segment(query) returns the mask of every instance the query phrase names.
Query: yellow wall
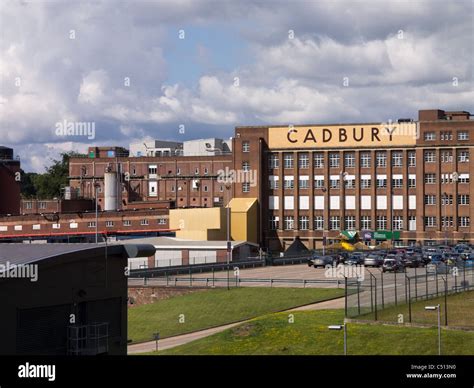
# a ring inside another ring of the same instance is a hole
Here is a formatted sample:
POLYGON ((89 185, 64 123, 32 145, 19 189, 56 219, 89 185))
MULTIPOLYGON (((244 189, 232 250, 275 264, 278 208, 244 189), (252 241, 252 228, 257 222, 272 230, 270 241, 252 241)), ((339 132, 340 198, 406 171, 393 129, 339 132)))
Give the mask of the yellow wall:
POLYGON ((231 234, 232 240, 239 241, 247 241, 257 243, 258 238, 257 231, 257 200, 254 198, 233 198, 230 203, 232 216, 231 217, 231 234))
POLYGON ((179 229, 176 233, 176 237, 179 238, 194 240, 226 240, 225 209, 216 207, 214 208, 178 209, 171 209, 169 217, 170 229, 179 229))

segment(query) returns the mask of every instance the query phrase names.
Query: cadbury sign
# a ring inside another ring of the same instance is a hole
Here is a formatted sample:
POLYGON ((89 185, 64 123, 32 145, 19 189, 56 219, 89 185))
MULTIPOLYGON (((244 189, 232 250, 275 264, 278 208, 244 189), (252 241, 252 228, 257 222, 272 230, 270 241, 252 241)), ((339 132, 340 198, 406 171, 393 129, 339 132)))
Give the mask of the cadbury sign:
POLYGON ((418 128, 416 123, 411 123, 389 124, 378 124, 342 126, 313 126, 309 127, 303 126, 275 127, 269 128, 269 148, 313 148, 336 147, 362 147, 407 146, 414 145, 418 136, 418 128))

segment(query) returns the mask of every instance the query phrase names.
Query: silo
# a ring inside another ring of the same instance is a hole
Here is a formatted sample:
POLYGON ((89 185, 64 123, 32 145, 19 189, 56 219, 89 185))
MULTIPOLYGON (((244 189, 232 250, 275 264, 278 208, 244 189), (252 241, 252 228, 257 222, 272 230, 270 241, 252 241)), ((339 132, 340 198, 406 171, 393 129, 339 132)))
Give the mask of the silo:
POLYGON ((105 198, 104 209, 105 211, 118 210, 118 197, 117 174, 114 172, 105 172, 104 177, 104 200, 105 198))

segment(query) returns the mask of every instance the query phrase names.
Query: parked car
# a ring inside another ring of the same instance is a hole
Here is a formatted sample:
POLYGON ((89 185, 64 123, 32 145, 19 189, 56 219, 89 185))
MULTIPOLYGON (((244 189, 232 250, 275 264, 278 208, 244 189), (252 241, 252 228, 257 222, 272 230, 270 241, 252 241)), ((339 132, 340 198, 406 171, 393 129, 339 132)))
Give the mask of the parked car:
POLYGON ((360 265, 364 264, 364 257, 363 253, 357 252, 356 253, 352 253, 344 262, 345 264, 354 265, 360 265))
POLYGON ((403 261, 406 268, 407 267, 412 268, 416 268, 420 267, 424 265, 424 263, 421 257, 422 256, 420 256, 416 254, 412 254, 406 256, 403 261))
POLYGON ((328 265, 336 265, 339 263, 339 259, 334 256, 326 255, 324 256, 316 256, 313 260, 312 258, 312 263, 314 268, 320 267, 324 267, 328 265))
POLYGON ((387 257, 384 261, 382 267, 382 271, 385 272, 400 272, 404 270, 404 266, 403 262, 399 259, 395 257, 387 257))
POLYGON ((371 254, 370 254, 364 258, 364 266, 373 267, 378 267, 382 265, 383 265, 384 259, 384 258, 382 255, 373 253, 371 254))

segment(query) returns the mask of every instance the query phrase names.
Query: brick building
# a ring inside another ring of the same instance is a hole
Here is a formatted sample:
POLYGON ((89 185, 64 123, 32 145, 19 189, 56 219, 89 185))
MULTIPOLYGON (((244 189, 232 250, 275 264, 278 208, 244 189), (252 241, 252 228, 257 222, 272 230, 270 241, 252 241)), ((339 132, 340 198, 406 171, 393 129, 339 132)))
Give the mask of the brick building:
POLYGON ((19 214, 20 210, 20 160, 15 158, 13 154, 13 149, 4 146, 0 146, 0 214, 19 214))
POLYGON ((470 193, 474 191, 470 177, 474 171, 474 162, 471 157, 474 143, 474 123, 469 112, 445 112, 441 110, 425 110, 419 112, 419 121, 401 120, 395 123, 371 123, 283 126, 236 127, 233 149, 234 167, 256 172, 256 185, 244 180, 235 184, 234 197, 257 198, 260 206, 259 212, 260 240, 263 246, 273 250, 285 249, 298 235, 308 248, 321 247, 324 235, 330 242, 339 237, 341 231, 357 231, 373 244, 388 239, 399 245, 448 241, 474 241, 474 233, 471 221, 474 211, 470 204, 470 193))

